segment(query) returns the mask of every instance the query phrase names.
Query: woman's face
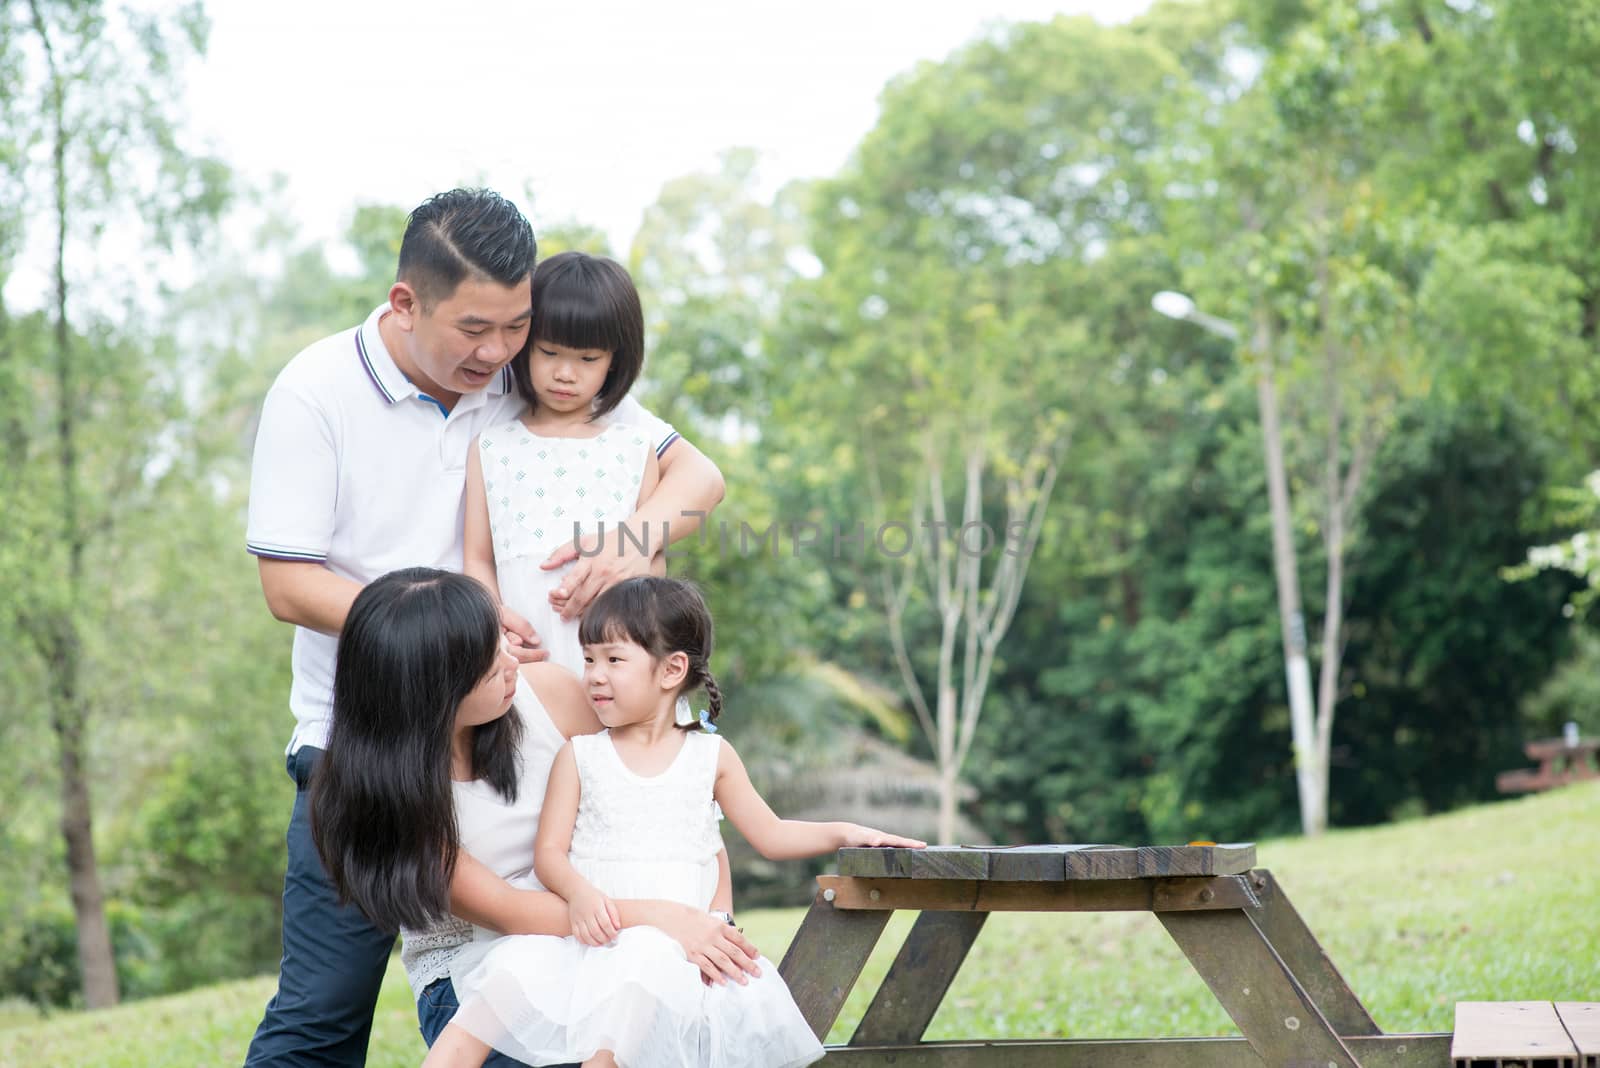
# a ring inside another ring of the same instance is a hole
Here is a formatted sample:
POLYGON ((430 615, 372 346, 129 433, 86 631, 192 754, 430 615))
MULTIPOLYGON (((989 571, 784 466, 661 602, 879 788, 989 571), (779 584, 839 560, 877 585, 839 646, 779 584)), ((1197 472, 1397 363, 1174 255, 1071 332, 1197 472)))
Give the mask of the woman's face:
POLYGON ((518 663, 502 639, 490 670, 460 704, 456 719, 457 730, 493 721, 506 713, 515 694, 518 675, 518 663))

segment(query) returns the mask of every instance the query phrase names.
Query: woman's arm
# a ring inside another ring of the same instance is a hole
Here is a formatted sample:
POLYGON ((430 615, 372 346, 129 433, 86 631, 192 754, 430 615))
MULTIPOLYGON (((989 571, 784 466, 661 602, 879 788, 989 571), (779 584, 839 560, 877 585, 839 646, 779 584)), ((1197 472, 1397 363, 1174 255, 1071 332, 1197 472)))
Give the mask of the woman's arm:
POLYGON ((584 684, 578 676, 561 666, 547 663, 522 666, 522 675, 533 690, 556 729, 566 738, 597 733, 604 728, 589 702, 584 684))
POLYGON ((457 863, 450 887, 450 908, 454 915, 475 925, 505 934, 539 934, 565 936, 572 933, 566 901, 551 892, 515 888, 464 850, 457 852, 457 863))
POLYGON ((779 819, 754 788, 742 762, 732 747, 724 741, 720 748, 714 795, 725 815, 763 857, 774 860, 797 859, 822 855, 848 846, 888 846, 923 848, 925 843, 849 822, 817 822, 779 819))

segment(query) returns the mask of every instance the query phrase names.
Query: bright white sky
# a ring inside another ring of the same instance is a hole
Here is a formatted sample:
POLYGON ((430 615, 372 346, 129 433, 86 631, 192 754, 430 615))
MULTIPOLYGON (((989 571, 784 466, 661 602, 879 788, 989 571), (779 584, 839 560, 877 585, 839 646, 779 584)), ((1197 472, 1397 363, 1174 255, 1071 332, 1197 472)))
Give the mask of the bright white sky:
MULTIPOLYGON (((206 59, 189 67, 179 113, 195 149, 219 154, 245 183, 265 188, 276 173, 287 183, 276 202, 294 221, 300 243, 337 240, 362 201, 410 207, 435 192, 462 184, 487 184, 521 204, 536 228, 573 221, 606 232, 616 254, 625 256, 645 210, 669 179, 714 168, 722 150, 739 145, 760 150, 765 193, 793 179, 832 175, 876 120, 878 94, 889 80, 924 59, 940 60, 993 23, 1086 14, 1108 23, 1126 21, 1148 9, 1151 0, 626 0, 208 0, 212 31, 206 59)), ((50 282, 48 233, 36 226, 3 294, 14 310, 46 304, 50 282)), ((135 235, 109 232, 96 240, 98 270, 141 260, 135 235)), ((224 241, 244 255, 253 222, 240 215, 227 228, 224 241)), ((188 270, 174 261, 164 271, 170 284, 185 286, 188 270)), ((143 8, 161 7, 177 0, 128 0, 143 8)))
POLYGON ((670 178, 712 167, 720 150, 742 144, 762 150, 767 184, 834 173, 875 120, 878 94, 888 80, 923 59, 940 59, 995 20, 1039 20, 1064 12, 1123 22, 1146 10, 1150 0, 746 0, 462 0, 456 3, 415 0, 212 0, 213 33, 206 63, 191 74, 187 108, 193 129, 211 139, 236 169, 255 178, 280 170, 289 180, 288 196, 308 236, 338 234, 355 203, 370 200, 409 207, 433 192, 467 182, 488 184, 520 202, 535 225, 576 220, 603 228, 619 253, 625 253, 645 208, 670 178))

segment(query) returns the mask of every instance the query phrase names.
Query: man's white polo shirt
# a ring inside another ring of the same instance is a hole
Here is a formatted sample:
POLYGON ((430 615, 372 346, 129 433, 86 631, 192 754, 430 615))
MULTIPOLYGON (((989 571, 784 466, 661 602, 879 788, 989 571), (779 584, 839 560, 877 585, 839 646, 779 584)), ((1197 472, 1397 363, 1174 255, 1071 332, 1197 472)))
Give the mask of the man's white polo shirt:
MULTIPOLYGON (((508 367, 482 391, 461 396, 447 416, 440 404, 420 392, 397 366, 380 338, 378 324, 389 305, 377 307, 360 327, 317 341, 285 365, 265 399, 254 450, 246 542, 250 553, 270 558, 318 563, 363 585, 398 567, 425 566, 460 571, 466 461, 473 438, 485 428, 515 417, 521 408, 508 367)), ((336 637, 296 626, 290 704, 297 723, 287 751, 306 745, 324 747, 330 721, 336 637)), ((627 397, 612 414, 616 420, 647 427, 660 455, 677 437, 674 430, 627 397)))

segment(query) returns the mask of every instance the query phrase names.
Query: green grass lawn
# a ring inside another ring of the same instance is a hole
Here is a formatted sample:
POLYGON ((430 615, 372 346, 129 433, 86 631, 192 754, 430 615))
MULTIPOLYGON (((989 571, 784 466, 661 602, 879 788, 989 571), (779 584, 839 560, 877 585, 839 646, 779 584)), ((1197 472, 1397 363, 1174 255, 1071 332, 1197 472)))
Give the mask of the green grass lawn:
MULTIPOLYGON (((1277 841, 1260 844, 1257 863, 1271 869, 1351 985, 1386 1031, 1448 1031, 1456 1000, 1600 1000, 1600 788, 1599 784, 1375 829, 1332 833, 1319 841, 1277 841)), ((929 1030, 929 1039, 1000 1037, 1142 1037, 1230 1034, 1231 1024, 1151 915, 1139 914, 1065 915, 998 914, 992 917, 929 1030)), ((63 1013, 44 1019, 0 1010, 0 1065, 91 1065, 106 1068, 237 1065, 275 981, 265 976, 95 1012, 63 1013)), ((424 1053, 407 987, 396 959, 384 984, 368 1063, 376 1068, 416 1065, 424 1053)), ((897 915, 829 1041, 847 1040, 911 921, 897 915)), ((804 912, 794 909, 744 914, 745 930, 771 958, 780 958, 804 912)))

